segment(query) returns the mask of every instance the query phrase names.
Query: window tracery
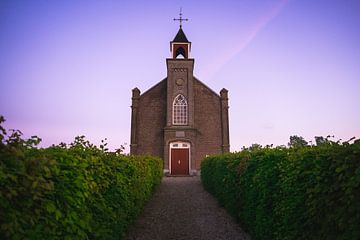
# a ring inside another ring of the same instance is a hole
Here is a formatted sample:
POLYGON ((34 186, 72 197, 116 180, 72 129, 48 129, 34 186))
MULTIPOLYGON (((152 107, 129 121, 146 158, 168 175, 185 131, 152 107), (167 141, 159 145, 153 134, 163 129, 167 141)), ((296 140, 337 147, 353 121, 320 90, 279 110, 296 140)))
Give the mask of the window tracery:
POLYGON ((176 125, 187 125, 188 113, 188 107, 186 98, 182 95, 180 94, 176 96, 173 103, 173 124, 176 125))

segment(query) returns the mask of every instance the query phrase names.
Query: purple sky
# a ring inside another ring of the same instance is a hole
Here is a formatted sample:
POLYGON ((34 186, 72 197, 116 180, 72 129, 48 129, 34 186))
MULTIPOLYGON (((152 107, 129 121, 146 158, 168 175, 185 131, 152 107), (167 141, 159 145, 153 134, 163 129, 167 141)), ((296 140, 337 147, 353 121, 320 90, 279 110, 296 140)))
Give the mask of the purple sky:
POLYGON ((130 142, 130 121, 131 89, 137 87, 143 92, 167 76, 165 58, 170 57, 169 43, 178 31, 178 24, 172 21, 182 5, 184 17, 189 18, 183 28, 192 45, 191 57, 195 58, 195 76, 218 93, 223 87, 229 89, 231 150, 235 151, 252 143, 281 145, 287 144, 290 135, 301 135, 307 140, 313 140, 314 136, 335 135, 336 139, 346 140, 354 136, 360 137, 360 1, 307 0, 225 1, 55 1, 40 0, 31 1, 13 1, 1 0, 0 5, 0 113, 7 119, 6 128, 21 129, 26 136, 37 135, 43 139, 43 146, 61 142, 71 142, 76 135, 83 135, 96 144, 106 137, 112 150, 121 144, 130 142))

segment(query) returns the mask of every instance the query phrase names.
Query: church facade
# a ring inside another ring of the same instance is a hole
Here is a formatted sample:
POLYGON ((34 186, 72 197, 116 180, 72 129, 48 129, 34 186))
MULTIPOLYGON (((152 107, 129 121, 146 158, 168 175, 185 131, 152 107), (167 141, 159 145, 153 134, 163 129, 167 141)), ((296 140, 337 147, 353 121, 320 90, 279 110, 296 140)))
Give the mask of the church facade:
POLYGON ((167 77, 142 94, 138 88, 132 89, 131 135, 130 154, 139 155, 150 155, 157 156, 163 159, 164 174, 177 175, 195 175, 199 173, 201 162, 207 155, 218 154, 229 152, 228 91, 223 88, 218 95, 193 75, 194 59, 189 58, 191 46, 181 26, 174 40, 170 42, 171 58, 166 59, 167 71, 167 77))

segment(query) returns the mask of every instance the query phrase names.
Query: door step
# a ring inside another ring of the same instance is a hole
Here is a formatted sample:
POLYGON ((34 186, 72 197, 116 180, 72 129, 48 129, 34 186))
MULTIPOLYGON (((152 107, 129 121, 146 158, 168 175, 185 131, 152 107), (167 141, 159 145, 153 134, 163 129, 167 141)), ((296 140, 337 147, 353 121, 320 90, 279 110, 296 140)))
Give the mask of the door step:
POLYGON ((168 177, 194 177, 191 175, 165 175, 168 177))

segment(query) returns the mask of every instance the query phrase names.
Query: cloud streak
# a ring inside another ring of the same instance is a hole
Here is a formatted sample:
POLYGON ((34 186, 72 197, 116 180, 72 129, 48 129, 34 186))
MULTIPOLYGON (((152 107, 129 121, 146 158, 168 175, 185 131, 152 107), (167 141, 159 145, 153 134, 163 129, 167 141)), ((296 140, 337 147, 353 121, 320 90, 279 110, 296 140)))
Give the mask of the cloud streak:
POLYGON ((211 63, 200 75, 205 79, 209 80, 223 67, 234 57, 239 54, 242 50, 246 48, 264 27, 266 27, 283 9, 289 2, 291 0, 281 0, 275 5, 264 15, 259 18, 254 26, 246 35, 243 39, 240 39, 238 44, 231 48, 226 49, 220 57, 216 58, 217 60, 211 63))

